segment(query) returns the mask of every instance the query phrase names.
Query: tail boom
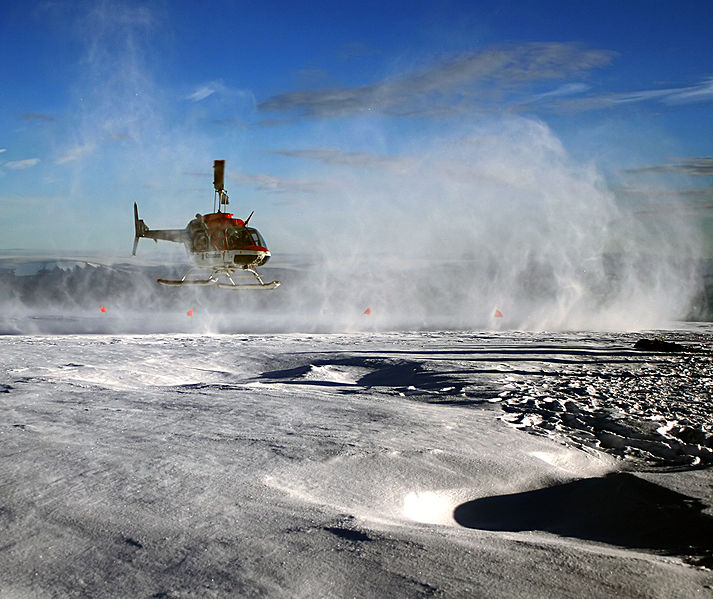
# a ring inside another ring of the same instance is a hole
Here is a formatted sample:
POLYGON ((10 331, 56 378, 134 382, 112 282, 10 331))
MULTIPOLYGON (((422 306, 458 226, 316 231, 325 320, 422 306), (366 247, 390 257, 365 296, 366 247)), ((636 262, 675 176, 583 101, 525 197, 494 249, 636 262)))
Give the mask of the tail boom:
POLYGON ((132 253, 135 256, 139 238, 143 237, 152 239, 157 242, 159 240, 165 240, 175 242, 180 242, 184 243, 189 239, 189 235, 185 229, 177 229, 151 230, 142 219, 139 219, 137 203, 134 203, 134 217, 135 235, 132 253))

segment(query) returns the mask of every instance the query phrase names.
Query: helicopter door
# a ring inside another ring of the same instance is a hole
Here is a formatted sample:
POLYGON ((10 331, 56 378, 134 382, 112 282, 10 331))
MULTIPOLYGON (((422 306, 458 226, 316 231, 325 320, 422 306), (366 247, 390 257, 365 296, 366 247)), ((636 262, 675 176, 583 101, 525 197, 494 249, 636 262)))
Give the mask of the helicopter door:
POLYGON ((212 245, 215 250, 225 250, 227 246, 226 245, 226 230, 215 229, 211 232, 210 241, 212 245))

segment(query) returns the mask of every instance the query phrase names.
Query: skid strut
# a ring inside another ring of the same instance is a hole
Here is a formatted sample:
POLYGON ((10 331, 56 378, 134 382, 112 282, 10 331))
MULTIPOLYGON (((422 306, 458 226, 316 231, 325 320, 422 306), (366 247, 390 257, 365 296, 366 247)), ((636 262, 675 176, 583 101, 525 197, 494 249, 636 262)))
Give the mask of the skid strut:
POLYGON ((280 285, 280 281, 273 281, 265 283, 257 271, 249 268, 244 270, 244 272, 249 272, 255 276, 258 282, 259 283, 236 283, 232 276, 232 272, 226 272, 224 273, 226 277, 231 283, 217 283, 217 287, 224 289, 274 289, 280 285))

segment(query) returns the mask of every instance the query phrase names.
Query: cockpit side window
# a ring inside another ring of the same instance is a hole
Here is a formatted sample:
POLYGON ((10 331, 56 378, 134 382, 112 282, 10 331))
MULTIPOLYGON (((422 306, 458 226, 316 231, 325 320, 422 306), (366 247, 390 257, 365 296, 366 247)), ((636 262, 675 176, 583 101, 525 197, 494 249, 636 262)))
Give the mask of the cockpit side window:
POLYGON ((253 244, 253 240, 245 227, 236 227, 228 228, 227 233, 228 249, 239 249, 253 244))

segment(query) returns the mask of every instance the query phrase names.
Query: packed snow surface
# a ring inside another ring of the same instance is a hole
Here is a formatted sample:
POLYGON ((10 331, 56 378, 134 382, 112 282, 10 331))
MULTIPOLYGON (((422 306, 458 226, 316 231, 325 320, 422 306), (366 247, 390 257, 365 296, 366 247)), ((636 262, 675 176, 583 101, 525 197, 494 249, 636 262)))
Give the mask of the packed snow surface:
POLYGON ((642 334, 474 332, 230 335, 61 335, 0 337, 0 597, 418 597, 712 597, 713 537, 713 381, 712 328, 706 324, 650 333, 681 345, 681 351, 660 352, 633 347, 642 334))

